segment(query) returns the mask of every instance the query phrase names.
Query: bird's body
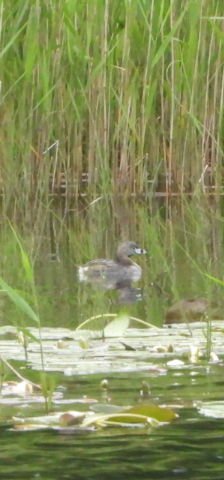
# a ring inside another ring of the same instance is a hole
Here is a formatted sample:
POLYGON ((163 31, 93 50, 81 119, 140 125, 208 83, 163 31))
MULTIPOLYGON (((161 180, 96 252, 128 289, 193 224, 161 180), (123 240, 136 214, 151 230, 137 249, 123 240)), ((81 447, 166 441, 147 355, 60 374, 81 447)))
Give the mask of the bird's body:
POLYGON ((141 279, 142 270, 140 266, 131 260, 130 256, 137 254, 145 254, 146 250, 142 249, 134 242, 127 241, 121 244, 118 248, 115 260, 107 259, 99 259, 93 260, 80 267, 78 271, 80 281, 95 284, 106 289, 116 289, 128 287, 134 282, 136 282, 141 279))

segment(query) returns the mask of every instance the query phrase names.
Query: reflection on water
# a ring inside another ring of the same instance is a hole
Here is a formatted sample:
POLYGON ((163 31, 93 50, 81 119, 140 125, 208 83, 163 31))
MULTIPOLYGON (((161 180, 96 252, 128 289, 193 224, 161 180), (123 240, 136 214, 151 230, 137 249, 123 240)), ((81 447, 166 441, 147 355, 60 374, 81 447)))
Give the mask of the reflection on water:
POLYGON ((125 287, 117 289, 118 295, 118 303, 123 304, 127 304, 136 303, 137 301, 141 301, 143 297, 142 294, 142 290, 138 288, 130 287, 125 287))

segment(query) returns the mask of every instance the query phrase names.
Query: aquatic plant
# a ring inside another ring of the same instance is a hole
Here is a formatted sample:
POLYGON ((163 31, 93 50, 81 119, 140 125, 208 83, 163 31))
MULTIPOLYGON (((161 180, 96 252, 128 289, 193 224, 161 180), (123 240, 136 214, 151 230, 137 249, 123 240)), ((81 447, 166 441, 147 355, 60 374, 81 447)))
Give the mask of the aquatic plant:
POLYGON ((25 214, 33 218, 41 218, 44 204, 51 195, 76 198, 87 193, 96 197, 110 193, 151 195, 155 190, 170 194, 176 192, 206 191, 213 187, 217 190, 222 184, 224 75, 222 67, 223 55, 223 1, 161 0, 120 2, 119 0, 101 2, 89 0, 82 2, 65 1, 25 4, 20 0, 11 0, 2 4, 0 12, 2 29, 0 63, 1 70, 2 140, 0 149, 1 179, 4 212, 9 211, 9 206, 13 204, 15 214, 25 214))

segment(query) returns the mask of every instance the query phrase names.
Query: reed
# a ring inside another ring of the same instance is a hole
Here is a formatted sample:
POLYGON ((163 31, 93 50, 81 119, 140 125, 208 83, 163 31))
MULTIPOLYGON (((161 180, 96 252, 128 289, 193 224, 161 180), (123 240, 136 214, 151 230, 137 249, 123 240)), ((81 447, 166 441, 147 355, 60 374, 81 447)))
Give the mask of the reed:
POLYGON ((75 328, 88 318, 106 313, 117 315, 123 311, 129 316, 140 318, 145 321, 160 326, 164 323, 167 309, 179 300, 204 298, 212 308, 217 307, 222 312, 222 297, 224 268, 222 247, 223 223, 221 204, 211 205, 205 197, 204 202, 184 202, 173 198, 167 213, 166 205, 155 202, 138 202, 129 200, 116 202, 113 196, 110 203, 100 201, 85 205, 79 213, 71 212, 64 221, 56 214, 49 221, 39 236, 36 229, 32 237, 28 228, 23 224, 14 228, 7 226, 1 229, 0 241, 1 249, 1 288, 7 295, 1 293, 0 316, 1 323, 13 323, 28 336, 29 325, 75 328), (94 286, 79 284, 76 273, 78 265, 94 258, 113 258, 118 242, 126 238, 135 239, 149 254, 137 259, 143 270, 142 280, 135 286, 143 289, 144 301, 126 305, 118 305, 118 292, 106 292, 97 290, 94 286), (210 276, 221 280, 220 284, 211 280, 210 276))
POLYGON ((94 196, 108 193, 147 194, 158 190, 166 193, 192 191, 222 186, 223 141, 222 137, 224 85, 223 62, 223 2, 215 0, 149 0, 103 0, 68 1, 48 2, 1 1, 0 20, 2 27, 0 60, 1 76, 1 185, 3 193, 3 206, 6 212, 13 205, 13 213, 27 214, 31 204, 33 215, 41 215, 41 200, 45 205, 51 194, 76 198, 85 192, 94 196))

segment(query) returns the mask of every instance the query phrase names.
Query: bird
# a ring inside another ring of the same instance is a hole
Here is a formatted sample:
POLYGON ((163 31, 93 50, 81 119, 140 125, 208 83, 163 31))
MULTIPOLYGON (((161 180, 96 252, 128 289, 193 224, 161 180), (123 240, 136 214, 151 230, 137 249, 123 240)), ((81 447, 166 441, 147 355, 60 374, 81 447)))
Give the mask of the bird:
POLYGON ((98 259, 92 260, 85 264, 78 267, 78 275, 79 281, 89 283, 107 290, 112 289, 120 289, 131 286, 132 282, 136 282, 140 280, 142 273, 142 268, 129 257, 135 255, 143 255, 147 253, 146 249, 140 248, 138 244, 133 241, 126 241, 118 245, 115 259, 98 259))

